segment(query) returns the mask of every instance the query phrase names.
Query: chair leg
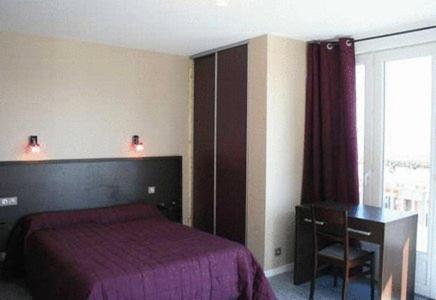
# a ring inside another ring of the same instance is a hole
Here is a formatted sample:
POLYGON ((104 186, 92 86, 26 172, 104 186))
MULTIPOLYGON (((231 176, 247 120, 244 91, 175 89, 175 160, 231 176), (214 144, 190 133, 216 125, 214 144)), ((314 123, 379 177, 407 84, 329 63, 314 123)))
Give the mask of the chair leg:
POLYGON ((315 259, 314 263, 312 276, 310 288, 310 292, 309 299, 312 300, 314 299, 315 286, 316 282, 317 270, 317 259, 315 259))
POLYGON ((370 271, 370 280, 371 296, 371 300, 374 300, 375 298, 375 262, 375 258, 374 253, 371 258, 370 265, 371 270, 370 271))
POLYGON ((310 292, 309 299, 312 300, 314 299, 315 286, 316 282, 315 283, 316 279, 316 272, 315 270, 312 276, 310 288, 310 292))
POLYGON ((349 279, 349 270, 348 266, 345 266, 344 271, 344 275, 343 273, 344 278, 343 279, 342 296, 342 300, 346 300, 347 298, 348 283, 349 279))

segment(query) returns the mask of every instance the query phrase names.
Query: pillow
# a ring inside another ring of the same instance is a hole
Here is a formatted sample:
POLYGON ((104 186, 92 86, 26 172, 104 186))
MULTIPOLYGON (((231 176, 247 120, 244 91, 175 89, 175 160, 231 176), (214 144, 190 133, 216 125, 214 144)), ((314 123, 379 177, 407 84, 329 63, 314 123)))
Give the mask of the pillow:
POLYGON ((136 203, 134 204, 127 204, 108 207, 77 210, 39 213, 30 215, 24 218, 23 223, 23 228, 27 231, 27 235, 34 231, 42 229, 54 229, 67 227, 86 223, 103 224, 107 224, 132 220, 162 217, 158 209, 152 205, 140 203, 136 203))

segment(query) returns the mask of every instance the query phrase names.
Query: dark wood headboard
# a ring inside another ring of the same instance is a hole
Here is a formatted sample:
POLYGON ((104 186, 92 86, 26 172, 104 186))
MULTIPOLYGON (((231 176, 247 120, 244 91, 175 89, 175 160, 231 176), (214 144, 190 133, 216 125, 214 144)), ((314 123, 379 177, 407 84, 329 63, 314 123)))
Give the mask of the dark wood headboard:
POLYGON ((141 201, 159 206, 165 212, 169 214, 174 221, 181 221, 182 181, 182 159, 179 155, 171 157, 121 158, 100 159, 52 160, 32 162, 17 161, 9 162, 0 162, 0 198, 7 197, 18 197, 18 206, 12 206, 0 207, 0 252, 4 249, 10 231, 19 218, 36 212, 79 209, 108 206, 141 201), (148 186, 155 186, 155 194, 148 194, 148 186))

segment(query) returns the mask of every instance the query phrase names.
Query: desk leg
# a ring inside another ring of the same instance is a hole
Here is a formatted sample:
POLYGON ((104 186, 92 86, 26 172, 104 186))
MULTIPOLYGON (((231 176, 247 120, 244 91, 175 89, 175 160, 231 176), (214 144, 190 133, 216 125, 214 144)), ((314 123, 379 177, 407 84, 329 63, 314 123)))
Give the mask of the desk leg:
MULTIPOLYGON (((312 277, 313 269, 313 229, 312 224, 304 221, 304 219, 308 215, 302 213, 301 208, 297 207, 296 210, 295 233, 295 241, 294 264, 294 278, 293 283, 297 285, 310 281, 312 277)), ((320 248, 327 245, 326 242, 321 239, 317 241, 320 248)))
POLYGON ((391 223, 385 225, 383 244, 380 248, 381 253, 380 268, 380 288, 382 300, 395 299, 405 299, 410 300, 414 298, 415 271, 416 249, 416 241, 417 215, 409 218, 404 219, 391 223))
POLYGON ((310 223, 304 222, 304 217, 299 206, 296 209, 295 234, 294 271, 294 284, 300 284, 304 283, 308 281, 312 278, 313 262, 313 236, 312 227, 310 223))

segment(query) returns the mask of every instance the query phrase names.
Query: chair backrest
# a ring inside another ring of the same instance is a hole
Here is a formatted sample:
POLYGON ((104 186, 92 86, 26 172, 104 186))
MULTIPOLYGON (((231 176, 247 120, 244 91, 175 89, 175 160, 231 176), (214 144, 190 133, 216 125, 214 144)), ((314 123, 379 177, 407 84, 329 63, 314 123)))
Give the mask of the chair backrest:
POLYGON ((348 260, 349 245, 348 230, 348 215, 347 210, 343 209, 331 208, 322 206, 312 205, 312 219, 314 243, 314 252, 316 256, 318 252, 319 237, 328 242, 338 242, 343 244, 344 250, 344 261, 348 260))

